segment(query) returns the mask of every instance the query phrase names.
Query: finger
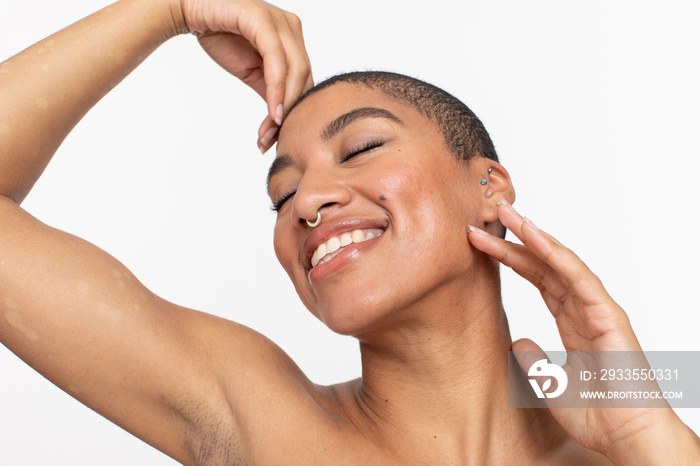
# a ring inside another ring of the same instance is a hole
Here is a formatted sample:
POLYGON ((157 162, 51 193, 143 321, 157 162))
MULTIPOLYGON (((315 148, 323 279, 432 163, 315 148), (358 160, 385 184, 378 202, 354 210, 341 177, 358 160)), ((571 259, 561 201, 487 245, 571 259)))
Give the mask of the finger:
POLYGON ((262 10, 259 14, 263 16, 239 24, 241 34, 257 49, 262 61, 262 67, 264 76, 265 88, 264 96, 268 106, 268 113, 273 120, 280 124, 282 119, 286 77, 287 73, 287 58, 284 46, 278 32, 274 18, 279 13, 262 10))
POLYGON ((534 341, 527 339, 521 339, 514 342, 511 347, 512 353, 520 367, 527 376, 530 387, 541 401, 550 409, 563 406, 562 398, 566 398, 566 391, 569 377, 566 373, 564 366, 552 364, 551 360, 543 350, 534 341), (556 379, 556 384, 553 390, 550 383, 556 379), (549 380, 549 384, 545 384, 545 380, 549 380), (553 366, 556 370, 551 369, 553 366))
POLYGON ((522 355, 523 359, 517 359, 520 365, 526 372, 534 361, 547 357, 546 353, 533 341, 526 338, 522 338, 512 343, 511 348, 513 352, 530 353, 522 355))
POLYGON ((539 290, 542 298, 553 317, 556 319, 563 310, 564 300, 552 294, 537 278, 523 272, 514 269, 514 272, 530 282, 539 290))
POLYGON ((264 74, 262 69, 263 61, 257 50, 246 38, 240 35, 227 33, 209 33, 198 36, 199 43, 206 52, 224 69, 250 87, 264 99, 265 95, 265 85, 264 74))
POLYGON ((314 87, 314 81, 313 76, 314 75, 310 74, 307 80, 306 84, 304 88, 304 92, 305 92, 314 87))
POLYGON ((521 369, 525 375, 529 375, 530 369, 535 363, 544 359, 548 362, 551 362, 544 351, 535 343, 531 340, 527 339, 520 339, 512 343, 511 348, 512 353, 521 369))
POLYGON ((563 299, 568 293, 568 289, 561 281, 555 272, 545 263, 523 245, 513 243, 489 234, 483 230, 469 226, 469 239, 472 245, 509 267, 528 280, 541 291, 540 286, 544 287, 553 295, 563 299))
POLYGON ((546 288, 542 288, 540 291, 541 296, 547 307, 554 318, 557 319, 562 312, 564 308, 564 299, 558 297, 553 294, 546 288))
POLYGON ((284 105, 285 109, 290 109, 307 88, 309 82, 314 83, 311 74, 311 66, 309 58, 305 48, 302 30, 301 26, 301 22, 297 16, 290 13, 284 16, 286 21, 281 25, 277 26, 287 55, 287 60, 288 66, 285 93, 285 100, 284 105))
POLYGON ((269 115, 268 115, 262 123, 258 132, 259 137, 258 140, 258 147, 263 154, 273 146, 277 140, 278 136, 279 128, 274 121, 273 122, 269 115))
POLYGON ((557 241, 537 228, 533 223, 519 215, 509 203, 502 201, 498 207, 499 218, 503 224, 521 240, 525 246, 552 269, 566 286, 571 289, 587 304, 591 305, 600 304, 604 298, 609 296, 598 279, 577 255, 557 241))

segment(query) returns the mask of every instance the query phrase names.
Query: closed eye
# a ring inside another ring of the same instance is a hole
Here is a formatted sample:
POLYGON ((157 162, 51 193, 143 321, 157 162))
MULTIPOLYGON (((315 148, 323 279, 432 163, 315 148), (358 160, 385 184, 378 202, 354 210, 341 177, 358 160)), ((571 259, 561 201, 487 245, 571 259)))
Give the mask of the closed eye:
POLYGON ((279 211, 288 200, 292 197, 293 197, 296 192, 295 188, 294 190, 289 191, 281 196, 281 197, 270 206, 270 209, 275 212, 279 212, 279 211))
POLYGON ((384 143, 382 140, 371 139, 352 149, 347 153, 340 158, 339 163, 343 163, 360 154, 364 152, 367 152, 372 150, 383 145, 384 143))
MULTIPOLYGON (((364 152, 368 152, 383 145, 384 141, 375 139, 371 139, 350 150, 350 151, 342 156, 339 161, 341 164, 364 152)), ((296 189, 289 191, 281 196, 281 197, 270 206, 270 209, 275 212, 279 212, 286 202, 296 194, 296 189)))

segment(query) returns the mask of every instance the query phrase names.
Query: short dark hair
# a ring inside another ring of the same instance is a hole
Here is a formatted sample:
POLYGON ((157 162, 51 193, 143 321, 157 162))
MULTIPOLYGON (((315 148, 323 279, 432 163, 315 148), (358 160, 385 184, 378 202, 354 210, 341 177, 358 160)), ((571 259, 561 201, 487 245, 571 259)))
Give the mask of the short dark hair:
POLYGON ((391 98, 408 105, 434 123, 443 136, 447 148, 461 161, 467 162, 477 155, 499 162, 492 140, 482 122, 478 118, 465 104, 451 94, 433 85, 415 78, 396 73, 381 71, 365 71, 339 74, 320 83, 303 94, 292 107, 290 111, 308 97, 319 91, 339 83, 359 84, 378 90, 391 98))

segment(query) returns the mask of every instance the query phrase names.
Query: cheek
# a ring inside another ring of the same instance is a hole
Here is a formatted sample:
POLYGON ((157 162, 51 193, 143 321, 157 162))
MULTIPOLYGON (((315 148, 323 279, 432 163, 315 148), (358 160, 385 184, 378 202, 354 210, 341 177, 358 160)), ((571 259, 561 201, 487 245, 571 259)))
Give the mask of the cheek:
POLYGON ((382 201, 391 214, 396 227, 401 228, 409 228, 416 233, 423 230, 427 234, 431 233, 433 229, 445 227, 444 223, 456 220, 459 213, 463 208, 464 198, 457 193, 454 187, 455 179, 444 167, 435 166, 435 161, 429 160, 432 164, 427 161, 413 163, 409 165, 400 165, 384 171, 385 175, 376 181, 381 194, 386 200, 382 201))
POLYGON ((292 273, 293 269, 294 259, 298 254, 298 250, 293 245, 291 233, 291 227, 278 219, 275 225, 273 238, 273 242, 275 254, 279 262, 292 279, 294 279, 292 273))
POLYGON ((468 241, 467 226, 475 215, 476 203, 472 198, 475 194, 473 190, 467 189, 464 173, 464 167, 445 161, 431 158, 408 165, 404 165, 385 172, 387 175, 378 180, 378 185, 386 199, 383 204, 390 213, 392 226, 402 245, 401 256, 407 267, 415 266, 418 261, 426 272, 434 267, 447 271, 452 268, 459 269, 471 262, 471 246, 468 241), (405 247, 405 242, 410 242, 410 248, 405 247))
POLYGON ((275 226, 273 243, 276 256, 281 265, 288 275, 298 295, 304 304, 314 315, 318 316, 309 305, 311 299, 307 296, 307 292, 302 285, 306 280, 306 276, 300 271, 298 266, 299 248, 296 244, 296 240, 294 228, 287 223, 279 220, 275 226))
POLYGON ((431 197, 433 189, 425 176, 425 168, 421 163, 416 163, 409 165, 397 163, 393 165, 388 161, 385 165, 373 170, 376 180, 375 184, 378 188, 379 194, 384 197, 383 201, 401 208, 410 208, 414 207, 424 199, 431 197))

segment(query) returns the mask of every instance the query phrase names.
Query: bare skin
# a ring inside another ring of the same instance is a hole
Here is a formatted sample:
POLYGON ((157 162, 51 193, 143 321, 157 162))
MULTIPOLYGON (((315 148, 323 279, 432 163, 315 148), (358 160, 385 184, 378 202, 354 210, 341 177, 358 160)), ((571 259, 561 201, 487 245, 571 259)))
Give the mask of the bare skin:
POLYGON ((466 169, 444 147, 440 134, 417 112, 368 89, 338 84, 309 98, 290 113, 278 135, 278 127, 291 105, 313 83, 298 19, 258 0, 155 1, 123 0, 0 64, 0 119, 9 129, 0 140, 0 341, 31 366, 85 404, 183 464, 484 464, 654 463, 660 458, 688 462, 698 454, 697 437, 668 409, 609 414, 586 424, 596 413, 508 409, 506 353, 512 345, 500 299, 497 264, 488 254, 515 268, 543 290, 543 298, 556 317, 565 346, 572 349, 639 349, 626 317, 582 263, 559 243, 530 225, 509 207, 515 196, 507 171, 492 160, 476 159, 466 169), (362 344, 363 378, 329 387, 312 384, 285 353, 263 336, 239 324, 169 303, 150 292, 118 261, 87 242, 44 225, 19 207, 68 131, 105 94, 169 37, 194 30, 204 48, 218 63, 256 90, 266 101, 269 114, 259 130, 259 146, 265 151, 279 136, 278 157, 288 156, 292 164, 270 178, 272 201, 295 191, 280 208, 275 229, 275 251, 308 309, 335 331, 356 336, 362 344), (330 237, 358 227, 381 230, 382 234, 311 270, 306 253, 330 237), (362 107, 382 108, 397 117, 359 118, 329 137, 322 132, 337 117, 362 107), (526 244, 517 246, 467 227, 472 225, 495 235, 501 222, 526 244), (342 162, 341 157, 371 136, 383 145, 342 162), (591 312, 607 324, 603 333, 590 334, 591 312), (324 219, 316 229, 305 224, 320 208, 324 219), (50 51, 40 56, 33 52, 38 46, 50 51), (486 187, 477 182, 487 175, 486 187))

